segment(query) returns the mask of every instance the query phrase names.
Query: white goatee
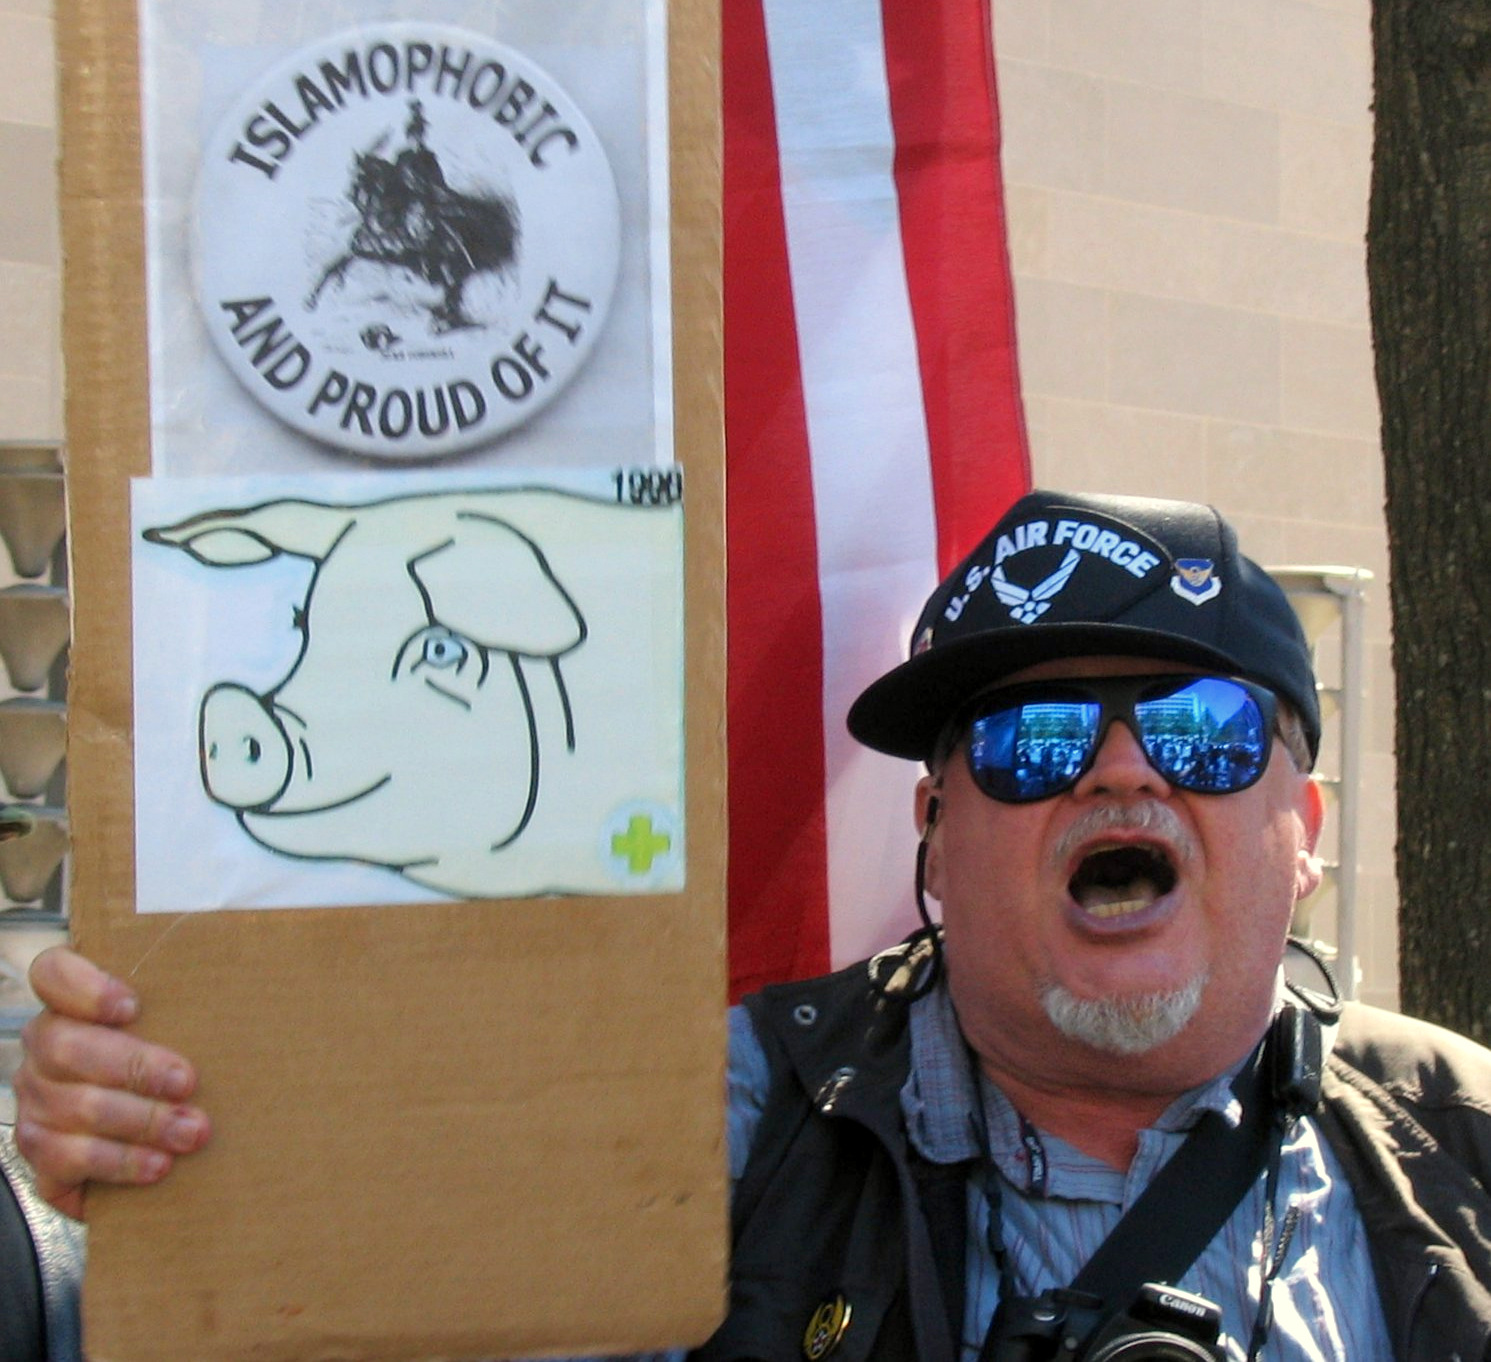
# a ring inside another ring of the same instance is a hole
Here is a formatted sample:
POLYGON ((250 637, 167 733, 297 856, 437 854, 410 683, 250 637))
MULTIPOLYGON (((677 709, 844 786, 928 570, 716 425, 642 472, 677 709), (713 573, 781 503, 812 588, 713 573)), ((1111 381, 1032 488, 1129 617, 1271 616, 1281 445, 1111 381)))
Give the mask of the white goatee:
POLYGON ((1078 998, 1060 984, 1049 984, 1042 990, 1042 1002, 1049 1019, 1063 1035, 1101 1051, 1127 1057, 1142 1054, 1174 1038, 1189 1024, 1199 1006, 1206 979, 1204 973, 1177 990, 1091 999, 1078 998))

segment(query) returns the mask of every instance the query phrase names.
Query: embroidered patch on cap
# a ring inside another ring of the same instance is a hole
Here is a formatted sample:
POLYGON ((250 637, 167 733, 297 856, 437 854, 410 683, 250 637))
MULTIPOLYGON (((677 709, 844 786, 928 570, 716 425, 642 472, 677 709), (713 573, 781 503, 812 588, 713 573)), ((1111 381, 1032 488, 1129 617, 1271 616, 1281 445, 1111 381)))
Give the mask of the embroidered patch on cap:
POLYGON ((1199 605, 1216 597, 1222 589, 1221 579, 1216 575, 1213 559, 1184 558, 1175 560, 1176 571, 1171 579, 1171 587, 1178 596, 1194 604, 1199 605))
POLYGON ((1010 623, 1020 625, 1108 619, 1122 613, 1155 588, 1159 581, 1155 572, 1170 561, 1164 549, 1148 535, 1116 519, 1076 509, 1065 515, 1058 509, 1009 527, 986 544, 988 557, 970 567, 942 611, 942 626, 952 625, 952 634, 1010 623))

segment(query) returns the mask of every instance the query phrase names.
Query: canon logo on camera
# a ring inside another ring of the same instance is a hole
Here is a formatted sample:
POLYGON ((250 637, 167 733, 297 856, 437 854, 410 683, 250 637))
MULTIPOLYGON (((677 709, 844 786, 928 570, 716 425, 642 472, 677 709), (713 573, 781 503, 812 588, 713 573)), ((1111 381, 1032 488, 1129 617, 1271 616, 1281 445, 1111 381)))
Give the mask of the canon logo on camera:
POLYGON ((1206 1303, 1199 1301, 1194 1297, 1178 1295, 1172 1292, 1160 1290, 1156 1294, 1155 1299, 1158 1304, 1168 1309, 1187 1313, 1198 1319, 1207 1319, 1209 1308, 1206 1303))

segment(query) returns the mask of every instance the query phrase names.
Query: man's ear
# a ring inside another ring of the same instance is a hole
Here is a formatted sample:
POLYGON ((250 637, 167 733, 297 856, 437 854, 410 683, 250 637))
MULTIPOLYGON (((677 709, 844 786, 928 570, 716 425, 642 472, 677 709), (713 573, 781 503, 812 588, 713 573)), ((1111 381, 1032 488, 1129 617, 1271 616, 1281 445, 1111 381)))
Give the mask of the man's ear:
POLYGON ((941 797, 942 791, 940 778, 925 774, 918 780, 915 792, 915 821, 922 842, 926 844, 924 883, 926 893, 940 902, 942 898, 941 884, 940 851, 938 843, 932 839, 941 810, 941 797))
POLYGON ((1306 780, 1303 795, 1304 805, 1302 812, 1307 846, 1312 853, 1319 840, 1325 815, 1324 798, 1319 782, 1312 776, 1306 780))
POLYGON ((1296 872, 1296 900, 1305 898, 1318 887, 1323 877, 1323 868, 1320 858, 1314 854, 1321 833, 1324 817, 1324 799, 1319 782, 1312 777, 1307 777, 1303 782, 1298 812, 1301 819, 1303 833, 1296 872))
POLYGON ((941 805, 941 780, 931 775, 924 775, 918 780, 915 791, 914 819, 920 838, 926 841, 935 826, 941 805))

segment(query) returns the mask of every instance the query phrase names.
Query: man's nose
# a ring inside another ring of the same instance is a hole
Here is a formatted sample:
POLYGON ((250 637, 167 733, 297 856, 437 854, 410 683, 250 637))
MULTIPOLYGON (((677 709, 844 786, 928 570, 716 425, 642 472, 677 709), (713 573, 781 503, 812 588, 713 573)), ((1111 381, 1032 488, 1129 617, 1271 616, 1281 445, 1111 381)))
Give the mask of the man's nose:
POLYGON ((1138 739, 1125 723, 1116 721, 1109 726, 1091 765, 1072 790, 1076 796, 1089 795, 1129 796, 1139 794, 1162 796, 1171 794, 1171 786, 1149 761, 1138 739))

